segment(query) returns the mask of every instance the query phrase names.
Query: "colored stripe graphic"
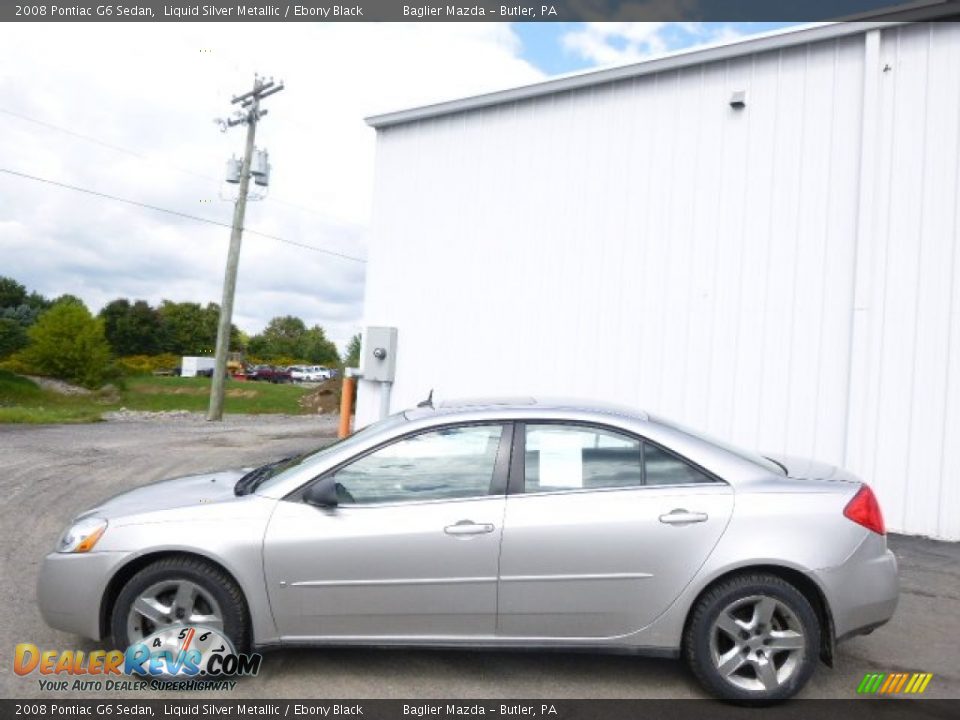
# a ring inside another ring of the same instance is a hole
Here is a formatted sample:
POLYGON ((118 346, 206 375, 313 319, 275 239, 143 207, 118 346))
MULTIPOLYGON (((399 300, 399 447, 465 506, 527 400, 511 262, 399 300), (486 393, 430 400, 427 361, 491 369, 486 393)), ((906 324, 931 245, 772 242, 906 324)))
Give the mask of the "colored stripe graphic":
POLYGON ((881 695, 882 694, 888 692, 899 676, 895 673, 887 676, 886 680, 883 684, 879 691, 881 695))
POLYGON ((906 673, 901 673, 895 688, 891 692, 899 693, 910 676, 910 674, 906 673))
POLYGON ((856 691, 861 694, 870 694, 876 692, 879 686, 880 681, 884 678, 884 674, 872 673, 867 673, 864 677, 856 691))
POLYGON ((923 693, 933 677, 932 673, 866 673, 857 688, 857 694, 896 694, 900 693, 909 694, 918 694, 923 693))

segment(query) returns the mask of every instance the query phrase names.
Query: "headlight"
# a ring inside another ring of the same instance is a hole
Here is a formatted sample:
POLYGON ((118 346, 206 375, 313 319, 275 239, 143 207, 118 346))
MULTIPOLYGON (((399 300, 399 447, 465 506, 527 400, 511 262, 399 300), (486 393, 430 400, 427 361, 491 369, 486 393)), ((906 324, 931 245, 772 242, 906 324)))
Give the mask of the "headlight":
POLYGON ((95 517, 87 517, 75 522, 63 532, 57 544, 56 551, 60 553, 84 553, 90 551, 97 544, 107 527, 107 520, 95 517))

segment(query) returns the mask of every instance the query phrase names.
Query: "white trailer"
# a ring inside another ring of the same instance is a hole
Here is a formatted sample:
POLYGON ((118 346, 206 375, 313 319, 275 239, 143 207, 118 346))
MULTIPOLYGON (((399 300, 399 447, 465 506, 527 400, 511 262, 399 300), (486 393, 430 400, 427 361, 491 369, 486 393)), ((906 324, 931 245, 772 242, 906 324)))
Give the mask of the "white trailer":
POLYGON ((213 370, 215 365, 215 360, 213 357, 193 356, 183 356, 181 366, 181 377, 195 377, 202 373, 213 370))

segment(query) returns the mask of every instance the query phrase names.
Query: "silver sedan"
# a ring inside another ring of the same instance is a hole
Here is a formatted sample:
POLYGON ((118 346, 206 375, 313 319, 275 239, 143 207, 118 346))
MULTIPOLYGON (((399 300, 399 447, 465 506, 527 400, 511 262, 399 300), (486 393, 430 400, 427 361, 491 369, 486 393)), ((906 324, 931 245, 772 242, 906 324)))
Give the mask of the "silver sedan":
POLYGON ((733 700, 776 700, 793 696, 809 680, 818 659, 831 664, 836 641, 872 630, 891 619, 898 597, 896 561, 887 545, 881 512, 869 487, 839 468, 791 459, 763 457, 735 449, 658 417, 614 407, 528 400, 490 401, 422 407, 390 417, 322 450, 256 468, 169 480, 132 490, 78 516, 43 563, 38 586, 39 607, 49 625, 98 640, 110 637, 119 649, 173 625, 193 624, 220 630, 240 649, 286 646, 379 645, 488 648, 575 648, 684 658, 710 693, 733 700))

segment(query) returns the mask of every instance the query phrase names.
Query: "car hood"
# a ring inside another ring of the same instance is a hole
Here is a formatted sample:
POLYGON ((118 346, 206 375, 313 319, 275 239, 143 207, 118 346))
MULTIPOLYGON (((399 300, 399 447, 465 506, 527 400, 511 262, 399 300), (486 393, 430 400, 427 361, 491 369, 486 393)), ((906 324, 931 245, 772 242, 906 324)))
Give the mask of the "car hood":
POLYGON ((94 515, 108 519, 128 515, 236 500, 234 489, 235 484, 249 469, 242 469, 188 476, 156 482, 125 492, 112 498, 82 514, 82 516, 94 515))
POLYGON ((857 477, 840 467, 812 459, 793 456, 767 453, 766 457, 786 467, 790 478, 795 479, 826 480, 849 482, 861 482, 857 477))

